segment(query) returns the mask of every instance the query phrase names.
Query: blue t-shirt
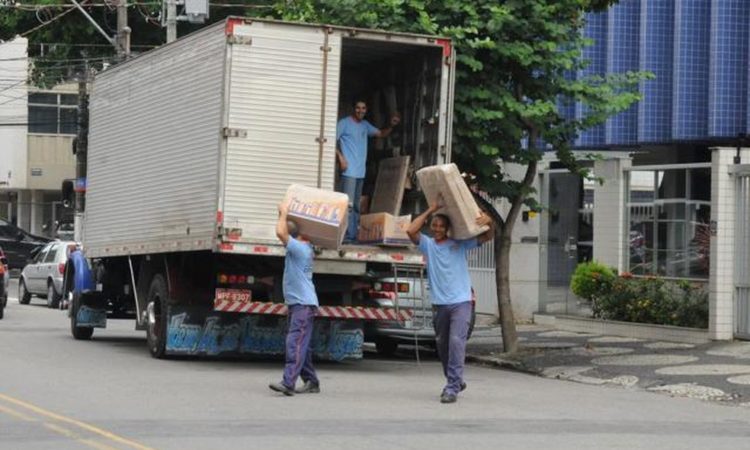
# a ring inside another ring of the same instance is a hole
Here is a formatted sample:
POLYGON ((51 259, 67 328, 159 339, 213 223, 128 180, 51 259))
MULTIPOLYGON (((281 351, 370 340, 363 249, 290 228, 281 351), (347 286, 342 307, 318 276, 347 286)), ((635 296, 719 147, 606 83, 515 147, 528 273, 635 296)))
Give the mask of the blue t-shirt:
POLYGON ((307 305, 318 306, 318 300, 314 286, 312 282, 313 264, 313 251, 312 247, 309 243, 305 243, 290 237, 286 246, 287 255, 286 253, 283 281, 283 294, 287 305, 307 305))
POLYGON ((419 249, 425 255, 427 263, 427 269, 432 305, 444 305, 460 303, 470 301, 472 297, 470 279, 466 252, 480 245, 476 238, 464 240, 447 239, 439 243, 425 234, 420 234, 419 249))
POLYGON ((365 178, 368 144, 368 137, 376 134, 380 131, 366 120, 358 122, 351 116, 347 116, 339 121, 337 125, 337 139, 341 151, 346 159, 348 164, 347 168, 341 175, 354 178, 365 178))

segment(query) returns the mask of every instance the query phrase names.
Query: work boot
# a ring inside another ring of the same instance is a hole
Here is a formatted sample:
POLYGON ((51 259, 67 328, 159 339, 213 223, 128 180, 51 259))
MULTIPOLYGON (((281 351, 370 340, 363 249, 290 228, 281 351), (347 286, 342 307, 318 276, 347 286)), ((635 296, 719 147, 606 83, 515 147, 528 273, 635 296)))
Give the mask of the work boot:
POLYGON ((440 401, 442 403, 454 403, 458 400, 456 394, 450 393, 445 391, 441 394, 440 401))
POLYGON ((298 389, 295 390, 295 393, 299 394, 316 393, 320 393, 320 389, 319 384, 311 381, 306 381, 302 387, 298 389))
POLYGON ((278 382, 280 383, 273 383, 269 384, 269 388, 274 391, 279 392, 285 395, 286 396, 293 396, 294 394, 294 389, 288 387, 283 384, 284 383, 278 382))

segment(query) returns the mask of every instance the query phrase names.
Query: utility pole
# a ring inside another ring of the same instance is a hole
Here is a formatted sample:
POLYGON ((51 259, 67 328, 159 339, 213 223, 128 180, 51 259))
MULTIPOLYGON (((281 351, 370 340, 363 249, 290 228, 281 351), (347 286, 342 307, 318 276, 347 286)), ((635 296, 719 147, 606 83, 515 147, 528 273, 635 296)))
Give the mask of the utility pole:
POLYGON ((167 38, 167 43, 175 41, 177 37, 177 0, 166 0, 167 20, 166 18, 167 38))
POLYGON ((118 0, 117 9, 117 34, 116 36, 118 60, 121 61, 128 59, 130 56, 130 36, 131 30, 128 23, 127 0, 118 0))
POLYGON ((85 206, 85 195, 87 183, 87 160, 88 138, 88 124, 89 120, 88 107, 88 97, 87 86, 89 73, 87 69, 79 78, 78 87, 78 107, 77 134, 75 146, 76 166, 76 177, 74 185, 75 196, 74 221, 74 238, 76 242, 82 242, 82 229, 85 206))

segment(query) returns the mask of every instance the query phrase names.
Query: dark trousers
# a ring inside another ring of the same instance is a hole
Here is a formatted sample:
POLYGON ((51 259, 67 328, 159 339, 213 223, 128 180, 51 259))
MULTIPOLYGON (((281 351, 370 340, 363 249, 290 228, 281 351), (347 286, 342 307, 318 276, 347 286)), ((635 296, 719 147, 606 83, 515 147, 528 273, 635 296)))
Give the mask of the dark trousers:
POLYGON ((472 309, 471 301, 448 305, 433 305, 433 321, 436 337, 437 351, 443 367, 444 374, 447 380, 444 392, 455 394, 459 393, 463 375, 466 349, 472 309))
POLYGON ((314 319, 317 308, 313 306, 301 305, 289 305, 288 310, 288 329, 286 339, 285 367, 283 377, 283 384, 289 388, 294 389, 298 376, 305 382, 310 381, 317 384, 319 382, 312 363, 312 349, 310 345, 313 329, 314 319))

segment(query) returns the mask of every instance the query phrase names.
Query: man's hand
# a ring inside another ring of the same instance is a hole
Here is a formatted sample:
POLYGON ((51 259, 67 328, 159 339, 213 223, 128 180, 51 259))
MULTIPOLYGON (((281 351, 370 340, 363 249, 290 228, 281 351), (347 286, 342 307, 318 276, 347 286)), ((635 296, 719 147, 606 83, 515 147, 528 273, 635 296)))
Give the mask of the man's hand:
POLYGON ((433 212, 437 211, 442 208, 443 208, 445 204, 444 201, 443 197, 441 193, 439 193, 435 199, 432 205, 430 205, 429 209, 433 212))
POLYGON ((390 119, 390 127, 396 127, 400 123, 401 119, 400 115, 397 113, 396 113, 392 115, 390 119))
POLYGON ((483 211, 481 211, 479 215, 476 219, 476 224, 480 226, 490 225, 492 222, 492 218, 483 211))
POLYGON ((287 215, 288 213, 288 205, 286 201, 282 201, 278 206, 278 210, 280 215, 287 215))
POLYGON ((339 158, 339 165, 342 171, 345 171, 348 167, 348 162, 344 156, 342 154, 339 158))

